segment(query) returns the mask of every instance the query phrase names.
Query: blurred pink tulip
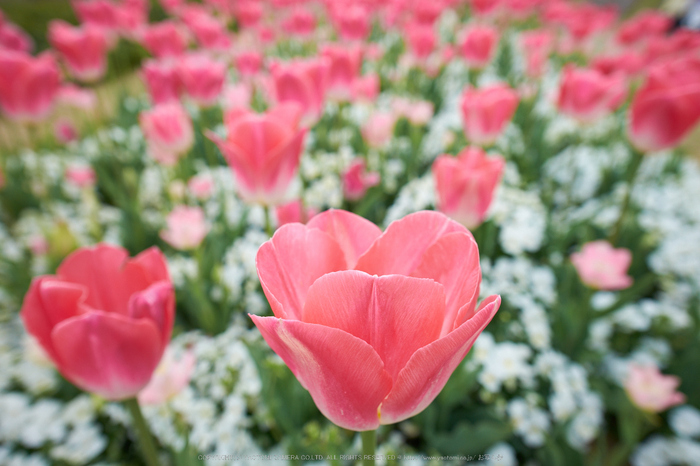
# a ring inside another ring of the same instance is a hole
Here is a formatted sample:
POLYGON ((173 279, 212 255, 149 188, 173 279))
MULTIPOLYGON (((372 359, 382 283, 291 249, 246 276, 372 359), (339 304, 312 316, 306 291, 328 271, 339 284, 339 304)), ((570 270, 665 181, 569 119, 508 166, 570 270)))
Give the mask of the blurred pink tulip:
POLYGON ((356 201, 362 198, 370 187, 377 186, 380 182, 380 174, 376 172, 367 172, 364 159, 358 158, 351 162, 351 163, 342 174, 343 190, 345 198, 351 201, 356 201))
POLYGON ((380 81, 379 76, 375 73, 371 73, 364 76, 356 78, 352 83, 352 97, 354 101, 361 101, 372 102, 376 101, 380 91, 380 81))
POLYGON ((94 186, 96 182, 96 175, 92 167, 75 165, 67 168, 65 173, 66 181, 71 184, 81 189, 94 186))
POLYGON ((56 99, 58 103, 85 110, 93 110, 97 104, 97 96, 93 90, 79 87, 73 84, 63 84, 60 88, 57 94, 56 99))
POLYGON ((676 391, 681 382, 680 378, 675 376, 664 376, 655 365, 640 365, 633 363, 629 365, 627 377, 624 382, 624 387, 629 397, 636 406, 645 411, 655 413, 664 411, 670 407, 684 403, 686 398, 683 393, 676 391))
POLYGON ((605 55, 599 56, 592 60, 591 67, 595 69, 604 75, 609 76, 617 74, 630 78, 634 77, 641 73, 644 67, 644 61, 641 55, 633 51, 626 51, 621 53, 613 55, 605 55))
POLYGON ((57 140, 62 144, 66 144, 75 140, 78 138, 78 131, 76 127, 73 122, 65 118, 63 118, 55 122, 54 127, 54 134, 57 140))
POLYGON ((239 23, 244 27, 247 28, 253 27, 259 23, 263 13, 262 5, 258 2, 254 0, 240 0, 236 2, 234 9, 234 14, 239 23))
POLYGON ((319 213, 318 210, 312 207, 304 207, 301 201, 298 199, 276 207, 275 211, 277 219, 277 223, 278 227, 290 223, 307 223, 312 218, 319 213))
POLYGON ((525 57, 526 63, 526 75, 532 78, 539 78, 544 72, 546 63, 553 46, 554 38, 551 32, 546 30, 535 30, 531 31, 523 32, 520 37, 520 47, 525 57))
POLYGON ((496 84, 482 88, 476 89, 469 88, 465 89, 462 95, 461 108, 465 134, 469 143, 484 146, 492 144, 501 134, 512 118, 518 105, 518 96, 515 90, 503 84, 496 84))
POLYGON ((393 136, 396 119, 395 115, 390 112, 377 112, 372 115, 362 127, 361 131, 363 138, 368 145, 373 148, 381 148, 389 143, 389 142, 393 136))
POLYGON ((329 97, 336 100, 349 100, 352 94, 352 87, 354 82, 360 75, 362 63, 362 56, 363 50, 360 45, 355 45, 350 47, 346 47, 338 45, 324 45, 321 50, 321 54, 328 59, 327 92, 329 97))
POLYGON ((53 48, 59 52, 71 74, 80 81, 91 82, 98 80, 103 77, 107 69, 107 52, 108 44, 105 36, 101 29, 88 25, 81 27, 74 27, 62 20, 53 20, 49 25, 48 38, 53 48))
POLYGON ((250 86, 245 83, 239 83, 226 86, 223 94, 222 103, 222 108, 227 109, 243 108, 246 109, 250 107, 252 96, 252 90, 250 86))
POLYGON ((143 45, 155 58, 171 58, 183 56, 187 48, 187 38, 184 31, 182 30, 182 26, 172 21, 167 20, 150 25, 142 30, 140 39, 143 45))
POLYGON ((22 121, 39 121, 49 115, 60 87, 60 77, 58 68, 52 56, 46 53, 35 57, 30 56, 23 53, 6 50, 0 50, 0 107, 9 118, 22 121))
POLYGON ((140 125, 147 143, 148 152, 152 157, 165 166, 175 165, 180 157, 188 152, 194 142, 194 134, 191 119, 185 110, 179 103, 171 102, 172 103, 159 104, 149 110, 142 112, 139 116, 140 125))
POLYGON ((155 105, 172 102, 179 102, 182 86, 176 65, 174 62, 163 60, 146 60, 142 67, 141 76, 152 101, 155 105))
POLYGON ((282 24, 282 28, 287 34, 302 37, 308 37, 316 30, 316 20, 313 14, 304 9, 295 9, 290 16, 286 18, 282 24))
POLYGON ((455 157, 448 155, 441 155, 435 161, 432 168, 437 196, 437 209, 471 230, 479 226, 485 219, 496 189, 500 182, 505 168, 505 160, 499 156, 490 157, 481 149, 477 147, 467 147, 455 157))
POLYGON ((435 48, 437 39, 433 27, 429 25, 428 26, 418 23, 411 23, 405 26, 405 37, 409 50, 414 57, 420 60, 424 60, 432 53, 435 48))
POLYGON ((199 200, 205 200, 210 198, 214 192, 215 186, 213 178, 209 175, 198 175, 191 178, 188 182, 187 186, 191 194, 199 200))
POLYGON ((331 210, 315 216, 307 225, 285 224, 258 251, 256 262, 261 284, 274 313, 273 317, 250 316, 267 342, 285 362, 300 382, 310 393, 320 411, 337 426, 356 431, 374 430, 383 424, 397 423, 421 412, 433 401, 495 314, 500 304, 500 296, 489 296, 477 307, 481 275, 477 245, 469 231, 438 212, 418 212, 390 224, 384 233, 372 223, 350 212, 331 210))
POLYGON ((178 394, 188 385, 196 363, 195 355, 191 351, 187 351, 177 360, 172 350, 168 348, 148 384, 138 395, 138 401, 140 405, 156 405, 164 403, 178 394))
POLYGON ((480 69, 486 66, 492 60, 499 41, 499 35, 497 30, 489 26, 480 26, 471 26, 465 33, 460 45, 462 56, 470 68, 480 69))
POLYGON ((581 122, 589 123, 595 121, 617 109, 623 102, 627 95, 627 83, 625 78, 620 75, 606 76, 594 69, 578 68, 568 65, 563 68, 557 103, 559 111, 581 122))
POLYGON ((400 117, 404 117, 415 126, 424 126, 430 121, 434 113, 434 105, 429 101, 420 100, 416 101, 403 98, 395 98, 392 102, 392 110, 397 118, 400 117))
POLYGON ((332 16, 339 34, 342 39, 346 41, 365 41, 369 35, 371 28, 370 19, 370 15, 366 8, 359 3, 353 2, 348 5, 336 7, 333 11, 332 16))
POLYGON ((299 130, 298 126, 301 116, 301 110, 296 104, 282 104, 263 114, 257 114, 241 109, 235 109, 228 112, 225 117, 227 132, 227 139, 223 140, 213 133, 209 133, 208 137, 217 144, 232 170, 236 181, 236 187, 239 194, 246 202, 268 205, 277 205, 283 201, 287 190, 298 169, 306 130, 299 130))
POLYGON ((619 43, 625 46, 637 44, 652 36, 662 36, 669 32, 673 24, 673 18, 660 11, 655 11, 647 10, 636 14, 635 16, 625 21, 620 25, 616 37, 619 43))
POLYGON ((131 260, 123 248, 103 244, 88 248, 82 248, 68 256, 59 267, 55 275, 40 276, 34 279, 24 299, 20 315, 28 332, 36 338, 63 376, 79 387, 109 400, 120 400, 133 397, 147 385, 162 356, 171 336, 175 309, 175 298, 164 255, 156 248, 148 249, 131 260))
POLYGON ((30 53, 34 47, 33 39, 23 30, 17 25, 7 22, 3 22, 0 26, 0 49, 12 50, 17 52, 30 53))
POLYGON ((261 53, 254 51, 246 51, 237 54, 235 58, 235 67, 242 78, 251 78, 257 74, 261 70, 263 62, 263 57, 261 53))
POLYGON ((106 32, 115 35, 120 28, 119 16, 119 7, 115 2, 108 0, 73 0, 71 2, 77 16, 82 24, 89 24, 96 27, 101 28, 106 32))
POLYGON ((208 50, 223 52, 227 52, 231 46, 232 42, 225 25, 222 21, 208 14, 193 15, 190 20, 186 22, 187 26, 194 35, 201 47, 208 50))
POLYGON ((209 228, 206 223, 204 212, 200 207, 190 207, 181 205, 175 207, 168 215, 166 219, 167 224, 167 228, 161 231, 160 235, 162 239, 175 249, 182 250, 189 250, 196 249, 201 243, 207 235, 209 228))
POLYGON ((204 55, 196 54, 192 54, 184 57, 178 63, 178 75, 183 85, 184 90, 189 97, 201 106, 206 107, 213 105, 217 100, 223 89, 226 73, 226 64, 219 62, 204 55))
POLYGON ((603 240, 585 243, 580 252, 571 254, 571 260, 582 282, 592 288, 602 290, 618 290, 627 288, 632 285, 633 279, 626 274, 632 261, 632 254, 628 249, 622 248, 615 249, 611 244, 603 240))
POLYGON ((302 109, 305 123, 315 123, 320 117, 324 108, 328 80, 329 64, 328 60, 324 58, 312 58, 314 59, 298 60, 287 62, 275 62, 270 67, 273 80, 273 94, 277 103, 292 102, 298 104, 302 109))

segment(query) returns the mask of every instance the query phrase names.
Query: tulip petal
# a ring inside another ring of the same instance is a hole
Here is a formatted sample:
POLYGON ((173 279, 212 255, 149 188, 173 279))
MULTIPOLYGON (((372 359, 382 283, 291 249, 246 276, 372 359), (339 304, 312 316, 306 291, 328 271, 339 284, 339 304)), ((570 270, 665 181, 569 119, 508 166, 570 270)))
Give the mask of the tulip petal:
POLYGON ((156 283, 145 290, 132 295, 129 305, 129 316, 133 319, 147 318, 151 319, 159 330, 163 344, 167 344, 170 340, 174 320, 175 306, 175 298, 173 286, 169 281, 162 281, 156 283))
POLYGON ((438 212, 422 211, 407 216, 400 220, 391 223, 387 229, 359 259, 355 268, 373 275, 386 275, 390 274, 409 275, 418 267, 426 250, 436 241, 447 234, 455 232, 468 232, 466 228, 438 212))
POLYGON ((99 394, 108 400, 119 400, 135 396, 149 381, 163 353, 164 344, 159 331, 153 321, 147 318, 135 320, 118 314, 94 311, 62 322, 53 329, 52 342, 59 358, 58 365, 60 372, 82 389, 99 394))
POLYGON ((384 369, 382 361, 372 347, 360 339, 338 329, 296 321, 250 315, 252 319, 269 345, 285 362, 300 382, 310 393, 320 411, 337 426, 356 431, 375 430, 379 425, 378 406, 390 391, 392 384, 391 379, 384 369))
POLYGON ((153 283, 163 280, 170 281, 170 276, 167 267, 167 262, 162 252, 156 247, 152 247, 147 249, 128 261, 125 265, 125 273, 130 274, 133 266, 139 266, 145 275, 148 282, 153 283))
POLYGON ((309 290, 303 312, 303 321, 339 329, 358 337, 372 346, 383 362, 387 372, 395 379, 415 351, 433 342, 439 337, 444 317, 445 296, 443 286, 431 280, 394 275, 375 277, 359 271, 350 270, 328 274, 318 279, 309 290))
POLYGON ((329 235, 315 228, 309 228, 301 224, 287 224, 278 229, 272 239, 263 244, 257 253, 256 264, 262 287, 275 315, 281 318, 300 320, 309 287, 321 276, 331 272, 345 269, 345 260, 343 252, 338 245, 329 235))
POLYGON ((398 377, 395 382, 392 390, 380 407, 381 415, 381 424, 392 424, 406 419, 420 412, 428 406, 440 392, 455 369, 460 363, 468 352, 475 341, 491 320, 500 306, 500 296, 491 296, 483 302, 474 316, 452 332, 429 345, 416 351, 398 377))
POLYGON ((470 233, 455 232, 444 236, 430 246, 423 256, 422 261, 410 276, 421 278, 429 278, 445 286, 446 300, 446 310, 441 335, 444 336, 460 325, 474 313, 478 296, 481 277, 478 246, 470 233), (467 307, 461 312, 463 306, 467 307), (461 319, 457 319, 459 313, 461 319))
POLYGON ((331 209, 320 214, 312 218, 307 225, 310 228, 316 228, 321 230, 328 234, 338 243, 344 254, 347 264, 347 268, 354 268, 358 259, 363 253, 367 251, 374 241, 382 234, 381 230, 373 223, 358 215, 347 211, 331 209))

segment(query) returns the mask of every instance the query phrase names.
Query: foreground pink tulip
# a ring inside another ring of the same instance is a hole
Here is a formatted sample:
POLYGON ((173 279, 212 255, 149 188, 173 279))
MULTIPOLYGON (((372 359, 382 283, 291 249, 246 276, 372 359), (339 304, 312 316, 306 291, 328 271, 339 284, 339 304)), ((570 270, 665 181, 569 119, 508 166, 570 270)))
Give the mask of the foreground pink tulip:
POLYGON ((44 53, 36 58, 23 53, 5 50, 0 50, 0 107, 8 117, 22 121, 38 121, 44 118, 50 113, 60 86, 59 70, 52 56, 44 53))
POLYGON ((95 81, 104 76, 107 66, 107 50, 108 46, 107 39, 101 29, 93 26, 74 27, 64 21, 56 20, 51 22, 49 26, 48 37, 51 44, 61 55, 71 74, 80 81, 90 82, 95 81))
POLYGON ((194 134, 191 120, 184 108, 178 103, 173 102, 164 104, 160 104, 140 114, 139 119, 141 127, 147 142, 148 151, 151 156, 164 165, 169 166, 175 165, 180 157, 188 152, 194 141, 194 134))
POLYGON ((155 405, 164 403, 178 394, 188 385, 196 363, 195 355, 189 350, 177 360, 172 350, 168 349, 166 352, 148 384, 138 395, 139 404, 144 405, 155 405))
POLYGON ((298 169, 306 130, 297 129, 302 114, 299 106, 290 103, 278 106, 264 114, 256 114, 243 109, 233 109, 226 114, 225 121, 228 136, 225 141, 212 133, 207 134, 218 146, 233 171, 238 192, 245 201, 267 205, 278 205, 284 198, 287 190, 298 169))
POLYGON ((57 270, 56 275, 36 277, 25 297, 20 315, 28 332, 35 337, 61 373, 76 386, 110 400, 120 400, 133 397, 148 383, 161 358, 170 339, 174 317, 174 293, 164 257, 158 249, 152 248, 131 259, 123 248, 106 245, 80 249, 66 258, 57 270))
POLYGON ((653 412, 661 412, 671 407, 685 402, 685 394, 676 391, 681 381, 677 376, 664 376, 655 365, 638 365, 633 363, 628 367, 629 371, 627 377, 624 382, 624 387, 628 395, 635 405, 644 411, 653 412))
POLYGON ((583 283, 593 288, 603 290, 617 290, 627 288, 633 283, 633 279, 626 274, 632 260, 632 253, 627 249, 623 248, 615 249, 606 241, 601 240, 584 244, 581 251, 571 255, 571 260, 583 283))
POLYGON ((205 107, 213 105, 221 93, 224 85, 226 70, 225 64, 210 58, 204 55, 193 54, 185 57, 178 62, 178 75, 188 96, 198 104, 205 107))
POLYGON ((516 91, 505 85, 498 84, 478 89, 466 88, 462 95, 461 107, 465 134, 469 142, 475 144, 483 146, 492 144, 501 134, 512 118, 518 105, 518 96, 516 91))
POLYGON ((688 57, 657 65, 650 70, 646 81, 633 98, 630 110, 630 124, 628 134, 633 144, 642 151, 655 151, 675 147, 696 125, 700 119, 700 58, 688 57))
POLYGON ((461 44, 461 51, 464 59, 469 67, 479 69, 484 67, 490 62, 494 55, 499 38, 497 30, 491 27, 485 26, 473 26, 467 30, 461 44))
POLYGON ((493 199, 494 192, 500 181, 505 167, 505 160, 499 156, 489 158, 482 149, 475 147, 467 147, 456 157, 448 155, 441 155, 435 161, 432 168, 437 194, 437 209, 470 229, 474 229, 483 222, 493 199))
POLYGON ((261 283, 275 317, 251 316, 264 338, 310 393, 320 411, 338 426, 357 431, 374 430, 380 425, 399 422, 423 411, 440 392, 450 376, 495 314, 500 304, 500 296, 490 296, 477 307, 481 275, 477 245, 467 229, 437 212, 417 212, 391 224, 384 233, 372 223, 350 212, 330 210, 316 216, 307 225, 285 224, 258 251, 256 262, 261 283))
POLYGON ((273 80, 273 93, 277 103, 291 102, 296 103, 302 108, 305 123, 313 123, 319 119, 323 110, 328 80, 329 63, 327 59, 317 59, 297 60, 284 63, 277 62, 272 64, 271 69, 273 80))
POLYGON ((344 172, 342 176, 344 195, 346 199, 353 201, 361 199, 369 188, 377 185, 380 181, 380 175, 376 172, 366 172, 366 164, 364 159, 359 158, 354 160, 344 172))
POLYGON ((161 231, 160 237, 174 248, 180 250, 188 250, 195 249, 199 246, 206 236, 209 230, 205 220, 204 211, 199 207, 177 206, 168 215, 166 219, 167 224, 167 228, 161 231))
POLYGON ((620 106, 626 97, 627 89, 626 79, 620 75, 607 76, 594 69, 576 68, 567 65, 563 70, 557 104, 561 112, 581 122, 588 123, 593 122, 613 111, 620 106))

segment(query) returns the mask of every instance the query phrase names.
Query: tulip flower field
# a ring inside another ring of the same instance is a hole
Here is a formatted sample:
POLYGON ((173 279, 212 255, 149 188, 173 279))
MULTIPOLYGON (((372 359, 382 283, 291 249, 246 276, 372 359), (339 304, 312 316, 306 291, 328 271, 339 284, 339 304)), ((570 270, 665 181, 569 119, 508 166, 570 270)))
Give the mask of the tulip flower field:
POLYGON ((42 37, 31 37, 8 13, 0 14, 0 465, 218 465, 222 464, 425 465, 700 465, 700 161, 696 140, 700 134, 700 34, 658 9, 625 15, 612 7, 561 0, 71 0, 66 16, 50 20, 42 37))

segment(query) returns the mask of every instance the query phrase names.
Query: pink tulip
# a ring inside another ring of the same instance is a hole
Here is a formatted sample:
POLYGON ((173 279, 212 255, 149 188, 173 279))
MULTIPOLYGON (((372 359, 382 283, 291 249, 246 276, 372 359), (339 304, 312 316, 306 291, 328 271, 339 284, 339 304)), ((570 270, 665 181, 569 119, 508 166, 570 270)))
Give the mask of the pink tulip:
POLYGON ((176 65, 174 62, 162 60, 148 60, 142 65, 141 76, 152 101, 155 105, 172 102, 179 102, 182 86, 176 65))
POLYGON ((357 431, 373 430, 384 424, 394 424, 419 413, 433 401, 500 306, 500 296, 490 296, 476 308, 481 277, 477 245, 467 229, 437 212, 419 212, 392 223, 384 233, 372 223, 350 212, 330 210, 316 216, 307 225, 291 224, 282 226, 258 251, 256 262, 262 287, 274 313, 274 317, 251 316, 267 343, 285 362, 300 382, 310 393, 320 411, 337 426, 357 431))
POLYGON ((34 279, 24 299, 20 315, 28 332, 35 337, 63 376, 80 388, 97 394, 109 400, 120 400, 134 397, 150 380, 170 339, 174 319, 175 299, 164 256, 157 248, 151 248, 130 259, 126 250, 105 244, 87 248, 82 248, 68 256, 59 267, 55 275, 41 276, 34 279))
POLYGON ((214 192, 215 188, 214 181, 211 176, 207 175, 198 175, 191 178, 188 182, 187 186, 191 194, 195 197, 200 200, 205 200, 210 198, 214 192))
POLYGON ((119 16, 119 9, 117 4, 109 0, 73 0, 72 5, 81 23, 91 25, 100 28, 109 33, 115 33, 120 29, 119 16))
POLYGON ((183 56, 187 48, 187 38, 180 25, 172 21, 164 21, 150 25, 141 32, 141 41, 144 47, 156 58, 171 58, 183 56))
POLYGON ((250 28, 259 23, 263 13, 262 6, 257 2, 253 0, 245 0, 236 2, 234 14, 239 23, 246 28, 250 28))
POLYGON ((243 108, 246 109, 250 107, 252 96, 252 90, 250 86, 245 83, 237 83, 239 84, 228 85, 224 90, 223 96, 221 104, 222 108, 227 109, 243 108))
POLYGON ((492 144, 503 132, 507 124, 512 118, 518 105, 518 97, 517 92, 506 85, 497 84, 478 89, 466 88, 462 95, 461 107, 465 134, 470 143, 484 146, 492 144))
POLYGON ((173 351, 168 348, 165 353, 161 362, 156 369, 149 383, 138 395, 138 401, 140 405, 156 405, 164 403, 178 394, 188 385, 196 363, 195 355, 190 351, 185 352, 179 359, 176 359, 173 351))
POLYGON ((582 282, 591 288, 603 290, 617 290, 627 288, 633 284, 633 279, 626 274, 632 261, 632 253, 627 249, 623 248, 615 249, 606 241, 600 240, 584 244, 581 251, 571 255, 571 260, 582 282))
MULTIPOLYGON (((40 234, 31 236, 28 240, 28 246, 32 254, 36 256, 45 256, 50 250, 50 245, 46 238, 40 234)), ((30 336, 29 340, 29 344, 32 351, 38 354, 40 360, 50 366, 51 362, 34 338, 30 336)))
POLYGON ((124 36, 130 39, 136 39, 138 33, 148 23, 149 7, 149 0, 123 0, 121 4, 117 6, 117 14, 120 31, 124 36))
POLYGON ((66 118, 62 118, 54 123, 54 134, 57 140, 62 144, 66 144, 75 140, 78 138, 78 131, 73 122, 66 118))
POLYGON ((56 97, 58 103, 85 110, 93 110, 97 104, 97 96, 93 90, 79 87, 73 84, 65 84, 60 87, 56 97))
POLYGON ((49 25, 48 38, 53 48, 59 52, 71 74, 80 81, 91 82, 98 80, 104 76, 107 68, 107 51, 108 45, 107 40, 102 30, 94 26, 74 27, 62 20, 53 20, 49 25))
POLYGON ((321 54, 328 59, 327 90, 329 97, 339 100, 349 100, 352 94, 352 87, 354 82, 360 75, 362 63, 362 47, 358 45, 347 47, 336 45, 326 45, 321 49, 321 54))
POLYGON ((649 72, 646 81, 633 98, 630 110, 629 138, 636 147, 643 151, 656 151, 674 147, 700 122, 700 59, 691 56, 654 66, 649 72))
POLYGON ((462 55, 469 67, 479 69, 485 67, 492 59, 498 44, 499 36, 498 31, 491 27, 487 26, 472 26, 467 30, 461 43, 461 49, 462 55))
POLYGON ((486 16, 493 15, 498 9, 503 0, 470 0, 470 4, 473 12, 476 16, 486 16))
POLYGON ((65 177, 67 182, 79 188, 86 188, 94 186, 96 181, 96 175, 91 166, 71 166, 66 169, 65 177))
POLYGON ((414 125, 419 126, 425 126, 430 120, 434 113, 434 107, 431 101, 414 101, 403 98, 395 98, 392 102, 392 110, 397 118, 401 117, 405 118, 414 125))
POLYGON ((189 20, 185 19, 186 24, 195 37, 202 48, 210 50, 225 52, 231 47, 231 39, 225 26, 219 19, 215 18, 208 14, 200 14, 191 16, 189 20))
POLYGON ((30 53, 34 47, 33 39, 22 29, 17 25, 7 22, 3 22, 0 26, 0 49, 12 50, 17 52, 30 53))
POLYGON ((381 148, 388 144, 392 137, 394 132, 394 127, 396 122, 396 118, 394 114, 389 112, 375 112, 362 127, 361 131, 363 138, 368 145, 373 148, 381 148))
POLYGON ((655 365, 638 365, 633 363, 629 365, 627 377, 624 382, 624 387, 629 397, 636 406, 645 411, 654 413, 664 411, 670 407, 684 403, 686 398, 684 394, 676 391, 681 382, 680 378, 675 376, 664 376, 655 365))
POLYGON ((492 202, 495 190, 499 184, 505 168, 505 161, 501 156, 488 157, 484 151, 477 147, 467 147, 456 157, 448 155, 441 155, 434 161, 432 169, 437 195, 437 209, 471 230, 476 228, 485 220, 487 212, 492 202))
POLYGON ((346 41, 365 41, 369 35, 371 29, 370 18, 370 14, 364 6, 354 2, 347 5, 333 9, 333 17, 336 27, 341 38, 346 41))
POLYGON ((594 69, 576 68, 568 64, 564 69, 562 74, 557 105, 560 112, 582 122, 589 123, 597 120, 613 111, 622 104, 627 94, 627 84, 625 78, 620 75, 606 76, 594 69))
POLYGON ((0 50, 0 106, 7 116, 13 119, 23 121, 37 121, 43 119, 50 113, 60 86, 59 70, 52 56, 48 54, 44 54, 34 57, 19 52, 0 50))
POLYGON ((435 48, 437 39, 433 27, 424 25, 419 23, 411 23, 405 27, 405 38, 408 45, 408 48, 413 56, 420 60, 424 60, 432 53, 435 48))
POLYGON ((356 201, 363 198, 368 188, 378 185, 380 181, 380 174, 376 172, 366 172, 366 165, 364 159, 356 158, 343 173, 342 177, 344 194, 345 198, 351 201, 356 201))
POLYGON ((275 209, 278 227, 290 223, 307 223, 312 218, 319 213, 317 209, 312 207, 305 207, 300 200, 295 200, 279 206, 275 209))
POLYGON ((180 60, 178 64, 178 75, 184 87, 186 94, 198 104, 205 107, 213 105, 223 90, 226 72, 226 66, 222 63, 214 60, 204 55, 192 54, 180 60))
POLYGON ((277 103, 290 102, 298 104, 302 109, 305 122, 312 123, 318 120, 322 113, 325 100, 329 68, 329 62, 324 57, 304 60, 297 60, 284 63, 278 62, 273 63, 270 68, 272 73, 274 98, 277 103))
POLYGON ((243 78, 251 78, 259 72, 262 66, 263 60, 263 56, 259 52, 253 51, 247 51, 238 54, 235 58, 235 65, 238 72, 243 78))
POLYGON ((180 157, 188 152, 194 142, 194 134, 191 120, 185 109, 178 103, 173 102, 157 105, 151 109, 143 112, 139 115, 139 119, 142 131, 147 142, 148 152, 154 159, 166 166, 175 165, 180 157))
POLYGON ((620 44, 628 46, 629 45, 637 44, 652 36, 662 36, 671 30, 674 19, 659 11, 642 11, 621 24, 617 33, 617 40, 620 44))
POLYGON ((380 81, 379 76, 375 73, 371 73, 364 76, 359 77, 352 82, 352 97, 354 101, 361 101, 372 102, 376 101, 380 91, 380 81))
POLYGON ((599 56, 592 60, 591 66, 604 75, 609 76, 617 74, 630 78, 637 76, 643 69, 645 65, 642 56, 635 52, 631 51, 626 51, 619 54, 599 56))
POLYGON ((520 45, 526 61, 526 74, 532 78, 538 78, 543 74, 547 60, 551 51, 554 40, 552 33, 546 30, 535 30, 522 33, 520 40, 520 45))
POLYGON ((233 171, 238 192, 246 202, 268 205, 277 205, 282 201, 290 184, 298 169, 306 130, 299 130, 298 126, 301 115, 301 109, 295 104, 282 104, 263 114, 257 114, 241 109, 232 110, 226 114, 227 140, 222 140, 212 132, 208 135, 218 146, 233 171))
POLYGON ((316 19, 313 14, 304 9, 296 9, 282 24, 282 28, 287 34, 295 36, 306 37, 310 36, 316 30, 316 19))
POLYGON ((190 250, 195 249, 199 246, 206 236, 209 230, 205 220, 204 211, 199 207, 190 207, 181 205, 174 208, 168 215, 166 219, 167 224, 167 228, 161 231, 160 235, 162 239, 174 248, 180 250, 190 250))

